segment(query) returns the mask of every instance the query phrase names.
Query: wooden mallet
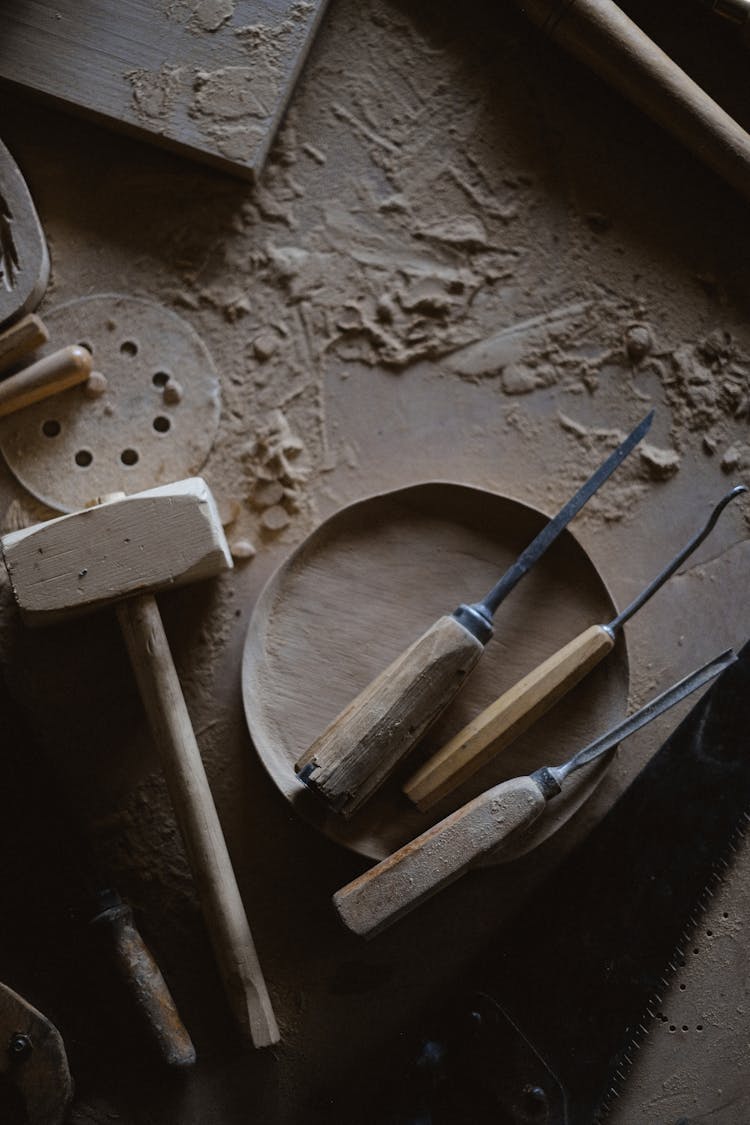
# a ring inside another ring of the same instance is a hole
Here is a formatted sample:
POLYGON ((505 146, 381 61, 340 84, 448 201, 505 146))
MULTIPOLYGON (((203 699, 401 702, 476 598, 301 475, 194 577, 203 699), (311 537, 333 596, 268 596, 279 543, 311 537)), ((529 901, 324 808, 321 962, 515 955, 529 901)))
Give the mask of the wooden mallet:
POLYGON ((25 622, 38 626, 114 603, 154 737, 229 1002, 241 1028, 258 1048, 278 1042, 279 1034, 222 831, 154 595, 156 591, 211 577, 233 566, 214 499, 203 479, 195 478, 104 502, 94 507, 5 535, 0 543, 16 601, 25 622))

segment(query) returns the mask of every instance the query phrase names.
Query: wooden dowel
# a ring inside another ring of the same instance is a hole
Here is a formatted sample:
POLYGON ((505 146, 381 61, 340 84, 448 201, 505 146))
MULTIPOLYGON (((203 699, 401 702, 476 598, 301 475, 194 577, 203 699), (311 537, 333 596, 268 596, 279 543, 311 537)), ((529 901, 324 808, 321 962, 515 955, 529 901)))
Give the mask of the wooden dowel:
POLYGON ((0 333, 0 374, 10 369, 27 355, 46 343, 49 337, 45 326, 39 317, 30 313, 0 333))
POLYGON ((672 134, 746 198, 750 198, 750 135, 679 67, 611 0, 516 0, 520 7, 550 36, 672 134))
POLYGON ((148 718, 194 877, 203 912, 230 1005, 241 1028, 250 1035, 256 1048, 279 1042, 278 1029, 209 785, 154 596, 147 594, 123 601, 117 607, 117 614, 148 718))
POLYGON ((92 370, 92 356, 84 347, 73 345, 52 353, 0 382, 0 418, 87 380, 92 370))

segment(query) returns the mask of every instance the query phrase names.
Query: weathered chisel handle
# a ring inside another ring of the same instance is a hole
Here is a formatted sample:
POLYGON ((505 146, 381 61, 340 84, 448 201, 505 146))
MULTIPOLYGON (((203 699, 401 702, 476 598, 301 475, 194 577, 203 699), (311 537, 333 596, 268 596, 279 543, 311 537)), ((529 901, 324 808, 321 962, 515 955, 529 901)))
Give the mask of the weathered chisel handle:
POLYGON ((90 351, 78 345, 71 345, 43 358, 0 382, 0 418, 87 380, 92 370, 93 361, 90 351))
POLYGON ((183 1068, 192 1066, 196 1060, 195 1048, 181 1018, 159 967, 135 925, 131 908, 125 903, 118 899, 98 914, 92 921, 97 931, 108 933, 110 953, 119 976, 132 997, 142 1022, 164 1063, 171 1067, 183 1068))
POLYGON ((470 777, 495 755, 516 739, 584 677, 614 646, 614 637, 605 627, 595 624, 545 661, 502 695, 461 730, 420 768, 404 785, 404 792, 411 801, 425 812, 470 777))
POLYGON ((542 812, 546 802, 538 785, 529 777, 520 777, 501 783, 477 797, 335 893, 332 903, 347 928, 364 937, 371 937, 463 874, 478 859, 495 849, 522 827, 530 825, 542 812))
POLYGON ((443 616, 360 693, 311 746, 295 765, 296 772, 332 809, 347 817, 356 811, 379 787, 454 697, 483 652, 483 644, 453 617, 443 616))
POLYGON ((120 602, 117 613, 148 718, 188 856, 206 923, 229 1001, 242 1030, 249 1033, 256 1048, 278 1042, 279 1033, 201 757, 156 602, 150 593, 120 602))

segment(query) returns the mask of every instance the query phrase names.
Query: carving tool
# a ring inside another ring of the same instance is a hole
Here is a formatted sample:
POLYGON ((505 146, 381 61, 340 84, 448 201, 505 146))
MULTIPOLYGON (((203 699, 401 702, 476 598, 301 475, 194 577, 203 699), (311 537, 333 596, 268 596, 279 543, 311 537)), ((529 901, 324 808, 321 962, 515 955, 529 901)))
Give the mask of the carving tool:
MULTIPOLYGON (((356 1103, 367 1107, 357 1125, 396 1121, 401 1125, 443 1121, 496 1125, 499 1120, 550 1125, 598 1125, 616 1105, 642 1044, 659 1053, 659 1031, 696 1004, 684 1033, 698 1034, 708 1055, 728 1051, 732 1040, 743 1050, 747 1024, 741 992, 718 979, 715 998, 688 1000, 698 946, 714 969, 731 961, 723 951, 737 947, 736 984, 743 978, 742 915, 727 905, 723 917, 710 908, 723 884, 739 888, 748 864, 733 872, 750 820, 750 646, 746 644, 737 659, 707 691, 593 830, 527 899, 522 910, 488 938, 487 950, 461 973, 445 1006, 445 980, 436 981, 434 1013, 422 1017, 419 1037, 383 1057, 369 1058, 357 1076, 356 1103), (533 1090, 537 1112, 518 1113, 533 1090), (398 1086, 383 1087, 383 1074, 398 1075, 398 1086), (515 1114, 499 1115, 498 1104, 516 1106, 515 1114)), ((719 1070, 716 1083, 690 1082, 678 1063, 668 1100, 650 1105, 649 1123, 748 1121, 746 1067, 719 1070)), ((349 1085, 343 1084, 341 1105, 348 1105, 349 1085)))
POLYGON ((492 618, 500 604, 560 534, 573 517, 619 465, 650 428, 654 412, 649 413, 554 518, 550 520, 482 601, 470 605, 462 604, 449 616, 442 616, 363 691, 316 740, 295 765, 296 773, 333 809, 348 817, 375 792, 457 693, 469 672, 476 664, 493 632, 492 618))
POLYGON ((550 36, 672 134, 745 197, 750 196, 750 136, 610 0, 516 0, 522 10, 550 36))
POLYGON ((572 773, 601 756, 716 676, 737 659, 733 651, 728 650, 670 688, 559 766, 544 766, 527 776, 510 779, 495 786, 447 817, 333 895, 334 906, 345 925, 360 936, 370 937, 390 925, 423 901, 464 874, 476 861, 502 845, 514 834, 530 826, 543 812, 547 802, 561 792, 565 779, 572 773))
POLYGON ((73 345, 59 350, 39 360, 0 382, 0 417, 5 416, 87 380, 92 372, 93 359, 87 349, 78 345, 73 345))
POLYGON ((404 786, 406 796, 423 811, 427 811, 470 777, 496 754, 508 746, 567 693, 612 650, 618 631, 661 587, 710 534, 721 513, 734 497, 747 491, 746 486, 738 485, 722 498, 703 527, 627 608, 607 624, 592 626, 550 657, 501 696, 454 736, 415 773, 404 786))
POLYGON ((188 1032, 182 1021, 170 991, 158 965, 136 926, 131 907, 121 899, 116 891, 102 888, 97 895, 97 912, 91 920, 92 927, 100 934, 105 934, 111 958, 120 979, 134 1001, 141 1021, 160 1057, 167 1066, 181 1068, 191 1067, 196 1062, 196 1052, 188 1032))
POLYGON ((153 592, 211 577, 233 566, 215 502, 205 482, 196 478, 114 500, 6 535, 0 543, 16 601, 27 624, 43 624, 116 602, 119 622, 152 730, 229 1002, 242 1030, 249 1033, 255 1046, 266 1046, 278 1040, 278 1030, 196 740, 153 592))

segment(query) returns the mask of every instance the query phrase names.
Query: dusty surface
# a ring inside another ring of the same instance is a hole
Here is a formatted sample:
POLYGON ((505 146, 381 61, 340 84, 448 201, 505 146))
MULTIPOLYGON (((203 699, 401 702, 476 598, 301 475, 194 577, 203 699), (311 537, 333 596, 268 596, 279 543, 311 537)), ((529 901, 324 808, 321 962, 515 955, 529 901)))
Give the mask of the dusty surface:
MULTIPOLYGON (((620 606, 629 600, 702 521, 720 494, 750 470, 750 348, 747 206, 641 116, 539 38, 516 12, 493 5, 339 0, 332 5, 261 184, 255 188, 6 96, 0 116, 2 134, 28 178, 51 248, 53 272, 46 306, 112 288, 159 302, 183 316, 207 343, 221 380, 223 411, 205 474, 220 501, 241 564, 215 585, 168 594, 160 600, 284 1037, 275 1052, 244 1055, 234 1039, 196 909, 187 867, 114 624, 106 615, 41 634, 23 634, 4 610, 3 662, 15 694, 27 704, 44 749, 7 755, 13 816, 3 822, 7 911, 1 977, 55 1018, 66 1039, 78 1082, 72 1123, 343 1122, 355 1117, 350 1097, 335 1094, 351 1067, 363 1067, 469 961, 659 744, 659 732, 632 741, 583 813, 532 858, 466 878, 366 947, 340 930, 329 895, 362 870, 362 862, 297 820, 254 756, 243 722, 238 668, 249 613, 265 578, 321 517, 366 494, 438 477, 490 488, 553 512, 651 405, 658 413, 647 448, 630 460, 576 521, 576 531, 620 606), (88 959, 77 899, 80 872, 66 816, 93 837, 99 865, 131 900, 174 991, 202 1061, 191 1077, 169 1080, 147 1065, 146 1049, 88 959)), ((746 852, 740 852, 702 924, 707 932, 667 997, 613 1122, 743 1124, 750 1116, 746 1076, 748 985, 742 953, 750 911, 746 852)), ((745 499, 725 513, 712 539, 627 629, 633 704, 750 631, 747 590, 749 505, 745 499)), ((698 11, 656 31, 742 121, 750 122, 744 57, 724 26, 698 11)), ((0 482, 0 522, 9 529, 37 517, 38 505, 5 471, 0 482)))

